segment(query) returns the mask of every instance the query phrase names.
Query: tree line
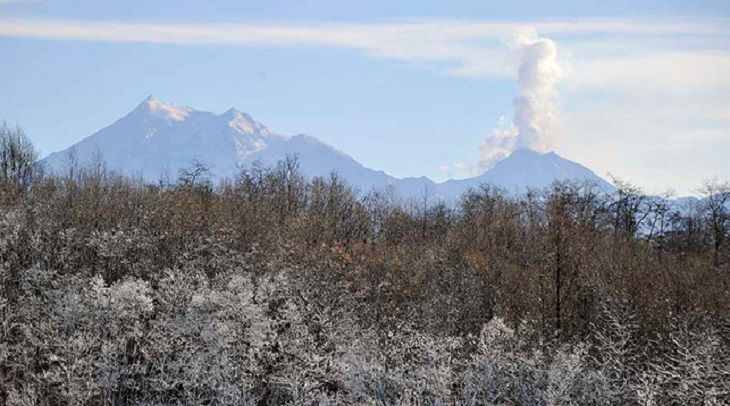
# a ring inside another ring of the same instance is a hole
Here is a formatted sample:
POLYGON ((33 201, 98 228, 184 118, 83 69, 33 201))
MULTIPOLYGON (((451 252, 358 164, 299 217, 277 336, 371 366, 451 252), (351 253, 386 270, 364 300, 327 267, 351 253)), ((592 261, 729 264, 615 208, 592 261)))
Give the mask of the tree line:
POLYGON ((236 178, 214 182, 205 166, 196 162, 180 172, 177 181, 151 184, 107 170, 101 157, 83 165, 71 155, 62 174, 46 174, 36 163, 37 155, 23 130, 2 125, 0 135, 0 404, 543 404, 722 404, 730 401, 730 185, 715 180, 705 183, 699 199, 674 200, 644 194, 639 188, 616 181, 617 192, 606 195, 589 184, 565 182, 516 196, 486 184, 469 191, 453 204, 433 199, 402 201, 389 190, 356 191, 335 174, 307 180, 299 171, 296 158, 289 157, 270 168, 258 165, 242 169, 236 178))

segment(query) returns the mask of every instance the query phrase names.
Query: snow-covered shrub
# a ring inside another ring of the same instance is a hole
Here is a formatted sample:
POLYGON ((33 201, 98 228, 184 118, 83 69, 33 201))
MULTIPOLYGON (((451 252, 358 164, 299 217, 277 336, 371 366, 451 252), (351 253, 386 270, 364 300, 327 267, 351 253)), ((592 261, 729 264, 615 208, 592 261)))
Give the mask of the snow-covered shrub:
POLYGON ((470 362, 469 369, 466 375, 462 395, 462 402, 466 404, 507 404, 511 403, 526 404, 538 404, 543 397, 545 382, 541 365, 545 356, 541 350, 536 348, 530 351, 525 352, 521 338, 500 318, 494 318, 484 326, 477 342, 477 349, 470 362))
POLYGON ((657 404, 665 403, 721 405, 730 401, 730 351, 723 344, 717 330, 696 314, 672 320, 671 330, 662 346, 664 352, 660 359, 650 363, 649 372, 656 377, 650 390, 642 392, 643 397, 657 404))
POLYGON ((604 303, 601 310, 601 316, 597 324, 593 329, 594 340, 591 363, 600 375, 603 383, 601 396, 606 400, 612 403, 625 403, 634 397, 635 386, 641 384, 637 381, 639 377, 641 360, 645 353, 646 348, 641 345, 638 334, 639 327, 635 314, 632 310, 630 304, 625 301, 613 301, 609 300, 604 303))

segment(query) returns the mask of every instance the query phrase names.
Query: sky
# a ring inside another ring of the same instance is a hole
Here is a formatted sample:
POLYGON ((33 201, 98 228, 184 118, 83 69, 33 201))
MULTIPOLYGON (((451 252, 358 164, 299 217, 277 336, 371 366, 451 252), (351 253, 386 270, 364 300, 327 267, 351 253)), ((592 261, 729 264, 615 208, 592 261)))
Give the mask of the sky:
POLYGON ((400 177, 425 175, 437 181, 472 176, 482 170, 495 136, 511 130, 525 83, 519 69, 525 61, 524 37, 547 42, 556 53, 549 97, 554 118, 548 148, 593 169, 599 176, 613 176, 657 194, 671 189, 679 195, 693 194, 706 178, 730 178, 730 1, 508 1, 288 1, 198 1, 0 0, 0 119, 23 127, 43 156, 65 148, 124 116, 150 94, 163 101, 221 113, 232 107, 248 113, 278 134, 311 134, 345 152, 367 166, 400 177))

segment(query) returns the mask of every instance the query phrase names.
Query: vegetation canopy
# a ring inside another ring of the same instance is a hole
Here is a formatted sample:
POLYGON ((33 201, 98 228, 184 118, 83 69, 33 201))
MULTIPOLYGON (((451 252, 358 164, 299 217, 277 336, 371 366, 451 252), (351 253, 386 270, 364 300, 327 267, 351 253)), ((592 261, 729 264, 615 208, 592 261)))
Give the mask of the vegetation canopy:
POLYGON ((256 166, 241 171, 236 179, 214 183, 200 162, 181 172, 178 182, 150 185, 106 171, 102 159, 84 167, 71 158, 65 174, 45 175, 31 164, 37 156, 20 131, 2 127, 0 138, 0 404, 726 404, 730 402, 730 186, 714 181, 705 185, 702 199, 672 200, 648 196, 626 184, 609 196, 586 185, 565 183, 515 196, 485 185, 464 194, 455 205, 434 201, 400 202, 385 190, 358 194, 336 175, 308 180, 299 174, 296 159, 289 158, 270 168, 256 166))

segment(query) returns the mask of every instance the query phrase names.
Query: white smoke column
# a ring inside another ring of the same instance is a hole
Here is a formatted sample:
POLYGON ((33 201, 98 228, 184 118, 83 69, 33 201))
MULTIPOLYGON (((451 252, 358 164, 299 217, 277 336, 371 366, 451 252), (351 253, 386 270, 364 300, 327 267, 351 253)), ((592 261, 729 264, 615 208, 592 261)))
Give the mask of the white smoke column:
POLYGON ((513 122, 518 131, 517 148, 525 147, 540 151, 545 151, 552 147, 558 135, 557 108, 557 96, 556 87, 561 75, 561 69, 557 62, 557 49, 554 41, 546 38, 541 39, 521 37, 521 62, 519 68, 519 81, 520 93, 513 102, 514 112, 513 122))
POLYGON ((557 47, 552 39, 540 38, 533 31, 527 35, 519 35, 516 41, 520 51, 520 61, 518 72, 519 93, 513 101, 513 118, 512 126, 507 128, 502 124, 489 135, 480 146, 481 157, 477 169, 486 170, 518 148, 527 148, 544 153, 553 147, 559 135, 557 115, 557 95, 556 86, 561 76, 562 71, 557 61, 557 47))

